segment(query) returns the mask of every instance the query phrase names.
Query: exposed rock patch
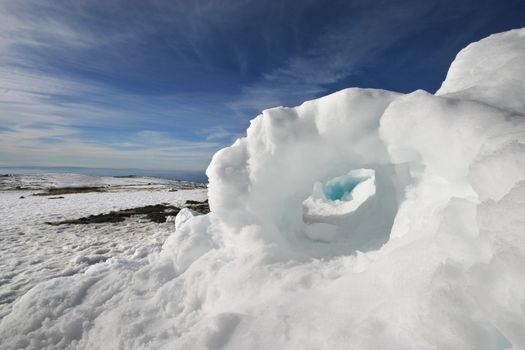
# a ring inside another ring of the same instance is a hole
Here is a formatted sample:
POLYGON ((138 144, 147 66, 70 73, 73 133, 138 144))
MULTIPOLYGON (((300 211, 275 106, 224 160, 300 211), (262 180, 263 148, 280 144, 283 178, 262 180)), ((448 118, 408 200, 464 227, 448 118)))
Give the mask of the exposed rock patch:
POLYGON ((67 187, 53 188, 49 188, 45 190, 42 192, 33 194, 33 195, 38 196, 59 195, 79 193, 100 192, 104 192, 108 190, 104 187, 97 187, 86 186, 82 187, 67 187))
MULTIPOLYGON (((81 224, 108 223, 123 222, 126 218, 134 216, 141 216, 153 222, 160 223, 166 222, 168 216, 176 216, 181 209, 181 208, 165 203, 153 205, 115 211, 75 219, 71 219, 53 222, 46 222, 47 224, 52 225, 81 224)), ((188 200, 183 206, 202 214, 210 213, 208 200, 200 202, 198 201, 188 200)))

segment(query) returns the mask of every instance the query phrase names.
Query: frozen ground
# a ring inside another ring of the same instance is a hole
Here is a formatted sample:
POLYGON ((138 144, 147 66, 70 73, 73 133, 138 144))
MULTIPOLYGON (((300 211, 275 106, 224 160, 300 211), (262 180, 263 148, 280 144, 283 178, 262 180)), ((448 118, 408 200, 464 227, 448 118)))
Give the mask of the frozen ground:
MULTIPOLYGON (((525 28, 497 34, 468 46, 457 55, 440 90, 435 95, 421 90, 406 95, 378 89, 347 89, 292 108, 279 107, 267 110, 252 121, 245 137, 215 154, 208 168, 210 214, 195 216, 185 209, 176 217, 176 230, 169 234, 161 248, 139 248, 87 268, 84 272, 40 282, 14 302, 11 310, 0 322, 0 349, 224 349, 481 350, 525 350, 525 28)), ((23 215, 23 201, 9 196, 19 209, 5 208, 22 227, 32 224, 23 215)), ((33 255, 23 250, 31 244, 21 244, 17 261, 27 265, 33 255)), ((109 193, 84 197, 96 199, 95 207, 109 205, 109 193)), ((34 201, 47 207, 56 204, 42 198, 34 201)), ((57 263, 66 269, 71 260, 62 257, 57 263)), ((74 266, 83 266, 82 259, 71 256, 74 266)), ((120 230, 109 230, 117 242, 120 230)), ((135 198, 143 204, 146 193, 135 198)), ((37 229, 21 237, 36 235, 37 229)))
POLYGON ((180 184, 175 181, 152 178, 117 178, 105 177, 101 178, 74 174, 37 174, 14 176, 10 178, 0 178, 0 183, 4 180, 10 180, 10 187, 4 181, 4 189, 20 186, 38 189, 53 186, 96 186, 107 185, 111 188, 118 188, 120 192, 67 194, 58 199, 48 199, 52 196, 32 196, 37 190, 18 190, 0 191, 0 319, 10 311, 13 300, 24 294, 37 283, 59 276, 68 276, 83 272, 91 265, 111 259, 141 258, 154 251, 158 251, 166 238, 175 228, 173 221, 160 224, 138 217, 131 217, 120 223, 104 223, 98 224, 49 226, 45 222, 71 219, 123 209, 165 203, 180 206, 188 199, 199 200, 206 200, 206 189, 168 191, 174 188, 187 187, 188 183, 180 184))

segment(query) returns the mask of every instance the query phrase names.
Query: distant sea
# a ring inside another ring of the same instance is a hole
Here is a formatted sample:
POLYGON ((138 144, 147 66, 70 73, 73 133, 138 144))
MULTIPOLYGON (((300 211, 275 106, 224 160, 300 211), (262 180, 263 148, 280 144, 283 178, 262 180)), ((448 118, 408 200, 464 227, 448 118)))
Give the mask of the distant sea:
POLYGON ((93 168, 77 167, 40 167, 34 166, 12 167, 0 166, 0 174, 25 174, 48 173, 73 173, 100 176, 126 176, 130 175, 156 177, 174 180, 181 180, 205 183, 209 180, 208 179, 204 171, 194 171, 196 172, 184 171, 158 170, 132 169, 93 168))

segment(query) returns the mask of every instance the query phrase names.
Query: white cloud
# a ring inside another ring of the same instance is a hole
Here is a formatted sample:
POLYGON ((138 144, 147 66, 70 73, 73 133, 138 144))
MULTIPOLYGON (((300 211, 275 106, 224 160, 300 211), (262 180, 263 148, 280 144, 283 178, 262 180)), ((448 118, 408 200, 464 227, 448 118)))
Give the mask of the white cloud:
POLYGON ((117 140, 108 144, 92 143, 79 140, 77 136, 78 130, 70 128, 54 127, 56 128, 23 128, 0 131, 0 158, 3 164, 17 165, 80 166, 126 168, 140 168, 164 170, 172 169, 193 171, 202 170, 207 164, 211 155, 217 144, 204 142, 191 142, 174 139, 165 134, 149 131, 139 133, 133 137, 117 140))

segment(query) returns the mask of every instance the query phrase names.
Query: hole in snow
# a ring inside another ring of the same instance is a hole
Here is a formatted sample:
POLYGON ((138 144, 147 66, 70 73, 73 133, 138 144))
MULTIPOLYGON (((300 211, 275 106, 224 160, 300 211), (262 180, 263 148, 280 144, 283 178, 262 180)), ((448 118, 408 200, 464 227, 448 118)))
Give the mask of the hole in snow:
POLYGON ((345 175, 333 178, 323 183, 317 182, 314 184, 312 193, 303 203, 303 219, 305 223, 333 223, 343 217, 350 215, 355 212, 365 201, 376 194, 375 177, 375 171, 371 169, 358 169, 351 171, 345 175))
POLYGON ((301 200, 302 206, 301 224, 300 229, 296 231, 304 244, 303 246, 312 256, 321 257, 328 257, 352 254, 357 251, 366 252, 378 249, 389 240, 391 229, 406 187, 411 181, 404 165, 388 165, 370 164, 369 167, 352 170, 344 175, 322 180, 314 184, 308 198, 301 200))

